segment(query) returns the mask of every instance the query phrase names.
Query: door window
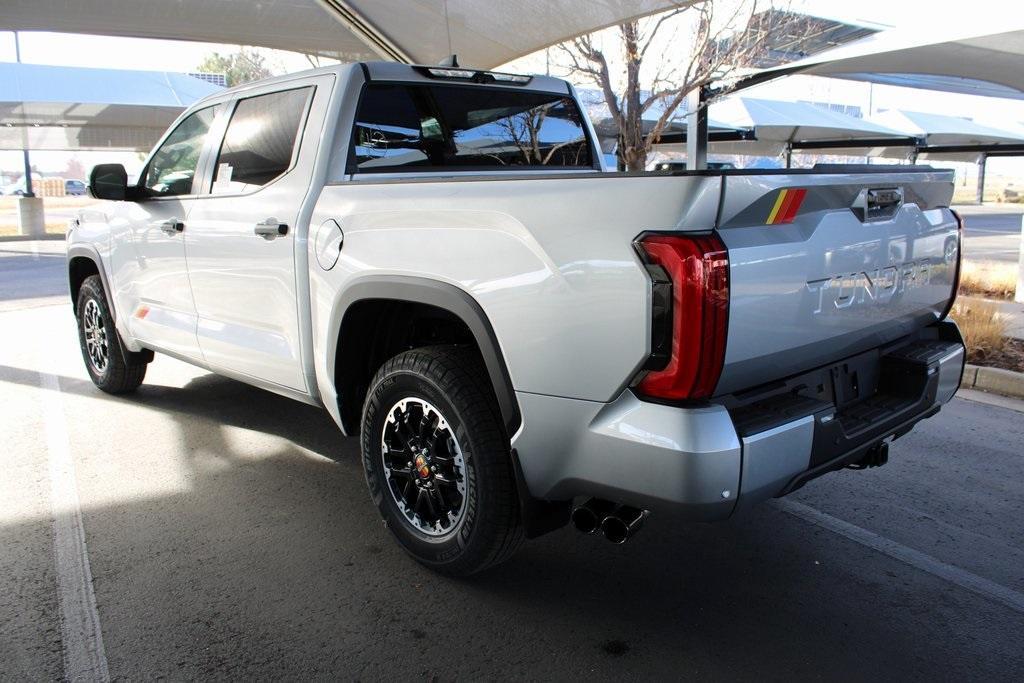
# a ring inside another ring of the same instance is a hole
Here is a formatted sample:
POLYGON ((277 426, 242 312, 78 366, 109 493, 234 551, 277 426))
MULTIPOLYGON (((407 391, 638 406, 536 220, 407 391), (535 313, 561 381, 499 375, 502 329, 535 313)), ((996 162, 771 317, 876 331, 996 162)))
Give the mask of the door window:
POLYGON ((295 146, 312 87, 307 87, 241 99, 238 103, 230 120, 216 163, 212 194, 240 193, 250 191, 269 183, 285 173, 291 166, 295 146))
POLYGON ((215 107, 208 107, 197 111, 185 118, 165 140, 158 150, 153 154, 143 178, 142 184, 153 196, 171 196, 191 194, 200 155, 215 114, 215 107))

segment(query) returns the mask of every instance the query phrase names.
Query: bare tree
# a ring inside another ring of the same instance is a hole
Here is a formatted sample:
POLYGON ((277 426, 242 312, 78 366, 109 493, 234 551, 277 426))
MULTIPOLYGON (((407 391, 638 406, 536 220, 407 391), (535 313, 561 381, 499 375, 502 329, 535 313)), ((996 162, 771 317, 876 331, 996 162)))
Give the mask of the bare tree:
MULTIPOLYGON (((556 153, 569 151, 576 159, 586 147, 579 139, 568 139, 562 142, 548 145, 545 150, 541 138, 541 130, 551 110, 558 106, 557 101, 495 120, 495 125, 500 129, 518 150, 522 158, 515 160, 526 165, 550 165, 553 159, 558 160, 556 153), (566 146, 574 149, 565 150, 566 146)), ((495 156, 503 165, 507 162, 499 157, 495 156)), ((573 123, 581 124, 573 117, 573 123)))
POLYGON ((735 2, 726 17, 715 17, 715 10, 723 5, 719 0, 680 0, 673 10, 654 17, 626 22, 618 26, 624 73, 624 83, 618 92, 606 52, 595 43, 593 34, 582 36, 559 46, 569 72, 593 82, 600 90, 619 132, 619 159, 628 170, 644 170, 649 153, 683 104, 688 93, 715 80, 724 80, 742 69, 761 64, 768 50, 770 36, 783 32, 790 38, 809 30, 806 17, 785 11, 759 11, 758 0, 735 2), (671 45, 672 55, 652 53, 660 45, 671 45), (645 126, 644 117, 652 108, 660 114, 645 126), (690 31, 689 39, 679 36, 683 29, 690 31))

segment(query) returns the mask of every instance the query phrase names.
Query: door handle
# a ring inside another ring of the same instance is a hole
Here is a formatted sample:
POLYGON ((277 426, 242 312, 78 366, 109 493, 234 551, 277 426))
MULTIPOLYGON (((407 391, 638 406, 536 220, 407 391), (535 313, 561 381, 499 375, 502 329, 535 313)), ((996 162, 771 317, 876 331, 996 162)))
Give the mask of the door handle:
POLYGON ((256 235, 260 236, 268 240, 274 239, 277 237, 287 235, 289 228, 287 224, 279 222, 276 218, 269 218, 256 224, 254 231, 256 235))
POLYGON ((183 232, 185 225, 184 223, 176 219, 171 219, 160 223, 160 229, 169 235, 174 235, 183 232))

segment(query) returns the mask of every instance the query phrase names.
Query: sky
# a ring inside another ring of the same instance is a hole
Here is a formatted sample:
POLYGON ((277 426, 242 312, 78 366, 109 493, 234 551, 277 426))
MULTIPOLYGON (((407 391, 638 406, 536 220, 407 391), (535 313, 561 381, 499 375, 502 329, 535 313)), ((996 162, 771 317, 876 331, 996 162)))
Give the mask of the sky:
MULTIPOLYGON (((184 72, 193 70, 211 51, 230 52, 237 50, 235 45, 32 32, 22 32, 19 36, 22 61, 27 63, 184 72)), ((898 108, 941 112, 971 118, 997 127, 1024 126, 1024 103, 841 81, 809 77, 788 78, 750 91, 751 96, 781 99, 809 99, 861 106, 863 110, 898 108)), ((989 22, 998 27, 999 18, 1007 12, 1020 12, 1020 3, 1006 0, 974 0, 968 4, 960 0, 791 0, 790 5, 794 10, 850 22, 897 28, 911 28, 925 32, 947 26, 968 11, 973 21, 989 22)), ((300 54, 273 50, 262 50, 273 71, 284 73, 310 68, 310 62, 300 54)), ((35 152, 32 160, 44 171, 59 172, 69 156, 66 152, 35 152)), ((87 167, 103 159, 122 162, 128 166, 139 165, 138 154, 82 153, 77 155, 87 167)), ((15 61, 14 35, 7 31, 0 31, 0 61, 15 61)), ((544 58, 542 54, 512 62, 513 70, 544 72, 544 58)), ((0 169, 21 168, 20 152, 0 152, 0 169)))

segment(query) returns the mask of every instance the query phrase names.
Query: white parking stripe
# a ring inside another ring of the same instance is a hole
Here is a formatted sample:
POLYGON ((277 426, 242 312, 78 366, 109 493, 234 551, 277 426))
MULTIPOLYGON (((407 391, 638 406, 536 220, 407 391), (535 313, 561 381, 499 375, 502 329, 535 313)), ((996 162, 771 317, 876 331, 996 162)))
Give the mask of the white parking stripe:
POLYGON ((54 525, 54 558, 57 583, 65 679, 71 681, 106 681, 110 679, 94 592, 75 475, 74 463, 70 453, 67 425, 62 403, 59 382, 55 375, 39 372, 39 382, 43 390, 42 405, 46 436, 54 525))
POLYGON ((1024 613, 1024 594, 952 565, 947 564, 933 557, 801 503, 790 499, 776 499, 771 504, 784 512, 826 529, 906 564, 1000 603, 1018 612, 1024 613))

